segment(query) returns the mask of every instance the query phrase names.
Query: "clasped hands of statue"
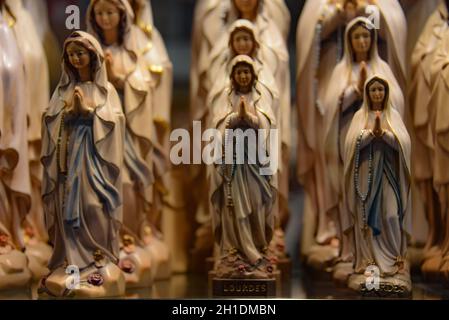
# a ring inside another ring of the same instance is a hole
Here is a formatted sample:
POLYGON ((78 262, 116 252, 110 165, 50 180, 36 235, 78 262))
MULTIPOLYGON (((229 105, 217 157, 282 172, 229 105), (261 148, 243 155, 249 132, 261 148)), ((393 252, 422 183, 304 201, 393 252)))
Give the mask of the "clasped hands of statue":
POLYGON ((94 106, 89 103, 85 97, 83 92, 81 88, 78 86, 76 86, 73 95, 71 99, 68 103, 67 106, 66 111, 69 115, 76 116, 87 116, 93 112, 94 110, 94 106))
POLYGON ((228 127, 229 129, 233 129, 248 126, 252 128, 257 129, 259 125, 259 121, 256 115, 249 111, 248 105, 245 97, 241 95, 239 102, 237 111, 235 111, 230 115, 228 127))

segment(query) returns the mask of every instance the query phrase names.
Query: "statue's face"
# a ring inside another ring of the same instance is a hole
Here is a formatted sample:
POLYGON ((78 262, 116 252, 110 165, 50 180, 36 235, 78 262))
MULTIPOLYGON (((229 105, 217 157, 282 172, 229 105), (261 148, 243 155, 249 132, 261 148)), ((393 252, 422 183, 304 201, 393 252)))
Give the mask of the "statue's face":
POLYGON ((237 10, 243 14, 252 14, 255 12, 256 12, 259 2, 259 0, 234 0, 235 8, 236 6, 237 10))
POLYGON ((384 107, 384 102, 386 93, 385 91, 385 87, 381 82, 377 81, 374 81, 369 87, 368 91, 369 97, 371 101, 371 108, 375 111, 382 111, 384 107))
POLYGON ((104 31, 116 29, 119 25, 120 21, 120 10, 112 3, 104 0, 100 0, 95 4, 94 8, 95 20, 98 26, 104 31))
POLYGON ((239 64, 234 68, 233 77, 235 83, 241 88, 247 88, 251 87, 252 84, 254 79, 253 78, 252 70, 250 66, 246 64, 239 64))
POLYGON ((83 69, 89 66, 90 64, 90 55, 88 50, 83 46, 73 42, 67 45, 67 55, 72 66, 78 70, 83 69))
POLYGON ((234 52, 238 55, 252 55, 252 54, 254 50, 255 44, 251 33, 245 30, 239 30, 234 33, 231 41, 234 52))
POLYGON ((368 53, 371 47, 371 43, 372 41, 370 31, 365 28, 361 26, 358 26, 352 31, 351 36, 351 44, 353 49, 355 53, 360 54, 364 54, 368 53))

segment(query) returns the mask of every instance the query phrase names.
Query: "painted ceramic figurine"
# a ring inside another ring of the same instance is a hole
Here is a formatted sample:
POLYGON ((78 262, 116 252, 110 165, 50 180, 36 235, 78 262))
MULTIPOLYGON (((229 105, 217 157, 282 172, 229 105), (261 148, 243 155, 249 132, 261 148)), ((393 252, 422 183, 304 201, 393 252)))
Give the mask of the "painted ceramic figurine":
POLYGON ((161 145, 168 148, 168 136, 170 125, 170 119, 173 73, 173 67, 169 57, 163 40, 161 35, 154 25, 151 6, 150 2, 146 0, 130 0, 129 2, 134 11, 134 24, 137 25, 145 36, 142 40, 142 54, 144 55, 148 70, 153 74, 155 88, 154 99, 155 103, 154 110, 154 118, 157 128, 158 138, 161 145))
POLYGON ((28 267, 28 259, 24 253, 25 243, 22 231, 22 224, 30 210, 31 202, 31 185, 29 175, 29 170, 27 140, 27 106, 24 95, 25 89, 25 76, 23 68, 23 61, 13 31, 10 27, 9 21, 4 18, 8 13, 3 1, 0 1, 0 43, 2 50, 0 50, 0 190, 0 290, 14 289, 28 286, 31 278, 31 273, 28 267))
MULTIPOLYGON (((257 31, 254 25, 248 20, 240 19, 232 24, 228 32, 215 46, 210 57, 210 65, 209 69, 203 77, 208 79, 205 82, 208 93, 208 105, 211 105, 211 101, 221 94, 230 85, 231 79, 225 74, 229 74, 230 65, 233 58, 239 55, 247 55, 253 58, 254 64, 256 68, 257 80, 267 88, 276 100, 280 100, 279 88, 284 86, 285 77, 280 68, 271 69, 271 67, 279 65, 279 61, 275 51, 259 40, 257 31)), ((279 214, 276 218, 276 236, 270 246, 275 256, 281 259, 286 257, 284 245, 284 236, 281 227, 281 219, 287 215, 288 193, 288 161, 284 162, 280 162, 278 173, 279 184, 278 193, 278 210, 279 214)), ((284 160, 289 158, 283 154, 288 152, 288 144, 284 141, 279 144, 280 147, 279 152, 283 157, 279 160, 284 160)), ((290 95, 290 90, 282 90, 282 95, 284 95, 284 101, 289 101, 285 94, 290 95)), ((279 107, 276 117, 278 124, 282 118, 279 107)))
POLYGON ((154 245, 163 243, 150 240, 156 240, 151 222, 152 210, 156 207, 155 198, 156 187, 155 176, 158 172, 165 172, 167 162, 157 138, 156 128, 153 121, 154 117, 154 78, 147 68, 140 41, 142 34, 141 30, 133 24, 134 19, 132 9, 127 0, 92 0, 89 6, 87 16, 88 29, 101 43, 105 52, 109 80, 114 84, 121 98, 126 121, 124 192, 124 222, 123 235, 127 237, 124 243, 122 253, 123 259, 126 263, 127 277, 129 285, 140 286, 145 286, 149 284, 155 274, 154 269, 162 265, 167 265, 169 256, 167 247, 158 245, 156 249, 163 249, 165 253, 154 249, 154 245), (113 12, 111 20, 103 13, 113 12), (152 271, 151 277, 147 277, 148 271, 152 271), (150 257, 144 257, 149 252, 150 257))
POLYGON ((407 22, 407 58, 410 59, 416 44, 420 36, 422 31, 425 26, 428 19, 433 13, 437 8, 441 1, 439 0, 399 0, 406 16, 407 22))
POLYGON ((449 36, 446 31, 445 35, 440 41, 439 47, 434 54, 434 57, 431 68, 431 74, 434 84, 428 107, 429 117, 428 129, 433 137, 432 151, 433 159, 432 163, 433 167, 433 194, 437 195, 438 202, 437 211, 432 220, 432 239, 432 246, 425 246, 429 251, 425 252, 425 258, 422 270, 428 280, 440 282, 449 283, 449 235, 448 228, 449 224, 448 213, 448 204, 449 194, 448 190, 449 178, 447 173, 448 147, 448 132, 446 102, 448 95, 448 84, 449 75, 446 69, 448 61, 449 47, 449 36))
POLYGON ((407 62, 406 52, 407 44, 407 20, 400 4, 399 0, 356 0, 357 5, 356 10, 359 15, 370 17, 370 20, 377 25, 379 36, 379 54, 389 65, 402 90, 406 90, 406 78, 407 72, 406 68, 407 62), (379 11, 379 19, 372 19, 373 13, 366 6, 376 6, 379 11))
POLYGON ((300 182, 306 190, 305 213, 305 232, 302 239, 301 252, 306 255, 310 265, 320 269, 326 267, 322 262, 333 255, 335 251, 337 229, 333 217, 328 215, 323 196, 325 185, 325 162, 322 147, 326 108, 324 106, 325 96, 329 86, 334 86, 330 82, 330 78, 333 68, 344 53, 344 28, 352 19, 358 16, 368 16, 367 5, 376 5, 379 10, 380 23, 379 28, 379 53, 389 64, 402 89, 405 90, 405 65, 406 23, 404 15, 398 1, 381 0, 377 1, 367 0, 310 0, 305 3, 297 29, 297 92, 301 92, 296 98, 299 120, 298 139, 297 174, 300 182))
MULTIPOLYGON (((427 113, 423 112, 424 118, 414 112, 415 108, 416 97, 428 99, 421 92, 417 93, 418 88, 417 83, 412 79, 417 79, 416 75, 417 67, 416 62, 422 58, 427 60, 433 50, 425 51, 421 51, 418 55, 414 54, 416 47, 418 51, 423 49, 422 43, 417 45, 422 33, 430 34, 427 32, 423 32, 429 19, 439 7, 441 0, 400 0, 400 2, 405 14, 407 22, 407 48, 406 52, 408 77, 409 82, 408 89, 409 116, 406 122, 407 127, 410 133, 415 152, 421 155, 412 161, 413 183, 412 182, 413 194, 412 200, 413 204, 413 230, 410 246, 412 254, 410 262, 412 268, 422 266, 422 256, 427 253, 426 243, 429 235, 429 223, 426 219, 431 212, 429 205, 428 197, 425 192, 432 191, 431 180, 431 170, 429 166, 429 158, 431 154, 422 143, 422 136, 428 125, 418 125, 418 122, 414 124, 414 119, 424 119, 427 113), (420 131, 421 137, 417 138, 417 131, 420 131)), ((440 33, 436 29, 434 34, 440 33)))
POLYGON ((297 65, 296 82, 297 88, 296 103, 298 112, 297 159, 297 176, 305 191, 304 222, 305 226, 301 244, 301 253, 306 256, 310 265, 316 265, 315 261, 320 261, 325 253, 334 255, 335 249, 333 245, 337 236, 335 221, 331 216, 327 215, 323 197, 324 193, 325 166, 322 146, 324 121, 324 97, 327 90, 332 72, 339 60, 343 50, 343 38, 345 25, 357 15, 351 6, 343 6, 343 2, 329 0, 309 1, 305 2, 298 24, 296 34, 297 56, 297 65))
POLYGON ((443 39, 448 37, 448 1, 441 1, 440 5, 429 18, 416 44, 411 60, 411 81, 409 98, 413 124, 414 136, 414 151, 420 155, 412 160, 414 182, 419 192, 417 195, 422 199, 427 220, 428 228, 426 244, 423 250, 424 257, 421 269, 427 279, 439 279, 442 256, 443 239, 447 233, 446 224, 441 214, 438 193, 434 186, 435 136, 435 128, 437 101, 432 101, 432 93, 436 93, 436 98, 439 93, 434 90, 435 84, 446 61, 444 57, 443 39), (437 51, 442 48, 440 61, 436 63, 437 51))
POLYGON ((22 55, 24 63, 25 75, 25 101, 27 106, 29 159, 32 188, 32 206, 26 222, 23 227, 26 243, 26 253, 29 258, 34 280, 38 280, 48 273, 47 265, 51 255, 51 247, 47 245, 48 237, 45 226, 41 200, 42 169, 39 159, 40 155, 41 137, 41 119, 49 100, 49 72, 44 49, 37 32, 35 24, 30 14, 23 6, 21 1, 11 1, 7 0, 6 4, 9 9, 12 16, 11 27, 14 32, 16 40, 22 55))
MULTIPOLYGON (((367 18, 361 17, 355 19, 347 26, 345 36, 345 53, 340 63, 335 67, 330 80, 331 85, 326 95, 324 106, 326 111, 325 128, 324 152, 326 157, 326 183, 325 204, 328 211, 327 214, 337 217, 337 227, 339 231, 340 249, 338 261, 347 262, 346 266, 350 266, 350 245, 349 240, 342 231, 341 226, 344 222, 346 211, 343 200, 343 185, 342 181, 344 141, 353 117, 363 102, 363 87, 365 80, 375 74, 380 74, 386 78, 390 84, 391 90, 390 100, 394 108, 402 115, 404 110, 404 99, 400 88, 388 64, 379 57, 377 49, 377 31, 367 18)), ((345 278, 350 270, 349 268, 341 275, 335 276, 345 278)))
MULTIPOLYGON (((276 1, 253 0, 249 1, 232 0, 223 2, 209 3, 208 9, 202 16, 202 27, 197 30, 200 34, 198 42, 200 48, 195 48, 195 41, 198 36, 194 34, 193 53, 199 53, 193 57, 191 73, 191 120, 206 121, 208 110, 207 97, 209 93, 203 85, 201 76, 208 72, 209 66, 209 57, 211 50, 215 50, 216 39, 219 39, 222 32, 239 19, 247 20, 253 23, 259 40, 272 50, 275 54, 277 63, 269 66, 277 72, 277 78, 282 85, 277 85, 283 88, 280 97, 279 126, 284 149, 282 153, 283 159, 280 181, 284 196, 287 194, 288 186, 288 159, 290 143, 290 110, 291 106, 290 97, 290 89, 289 58, 285 40, 278 27, 277 21, 273 19, 272 14, 277 10, 271 7, 276 1)), ((210 229, 210 216, 208 207, 199 192, 197 201, 196 220, 201 223, 197 233, 204 235, 204 229, 210 229)), ((199 170, 192 173, 194 183, 204 180, 204 172, 199 170)), ((284 197, 281 197, 279 201, 284 210, 279 211, 286 217, 288 216, 288 208, 284 197)))
MULTIPOLYGON (((251 278, 264 279, 273 277, 273 266, 267 253, 267 248, 273 235, 274 223, 277 182, 276 171, 270 175, 262 175, 260 170, 264 166, 257 160, 253 164, 245 160, 243 164, 238 163, 234 160, 220 164, 213 164, 208 167, 210 179, 210 198, 213 210, 213 221, 215 240, 219 248, 219 252, 215 266, 215 270, 217 278, 251 278)), ((211 119, 209 127, 218 129, 222 136, 224 155, 228 152, 230 147, 234 142, 235 137, 229 137, 229 129, 255 130, 257 135, 257 129, 271 129, 276 128, 276 120, 274 112, 273 98, 257 80, 254 63, 250 57, 241 55, 234 58, 231 64, 231 74, 232 82, 231 86, 224 90, 222 95, 213 101, 211 107, 211 119)), ((264 135, 260 135, 258 139, 266 139, 267 144, 263 144, 267 153, 270 145, 267 130, 264 135)), ((244 148, 244 153, 248 154, 250 150, 246 142, 244 148)), ((238 148, 233 151, 235 157, 241 157, 237 155, 238 148)))
POLYGON ((366 293, 371 290, 387 294, 407 295, 411 293, 411 282, 407 257, 407 243, 411 234, 411 172, 410 168, 411 144, 409 135, 400 115, 394 107, 390 99, 393 89, 384 78, 374 76, 368 79, 364 87, 364 102, 361 108, 354 116, 347 134, 344 149, 344 188, 348 211, 347 225, 343 225, 343 231, 353 236, 354 273, 349 279, 348 286, 354 290, 366 293), (373 289, 370 285, 373 276, 380 276, 378 287, 373 289))
POLYGON ((54 250, 49 266, 50 274, 41 281, 40 294, 60 297, 103 297, 123 295, 125 288, 125 277, 118 266, 119 258, 119 232, 122 219, 122 178, 123 164, 124 120, 119 98, 113 86, 108 81, 104 53, 97 40, 85 32, 77 31, 70 35, 64 43, 63 54, 62 77, 43 119, 43 134, 42 161, 44 168, 43 191, 43 199, 48 231, 54 250), (80 276, 79 283, 70 280, 70 273, 67 268, 76 269, 80 276))
POLYGON ((61 54, 61 47, 56 36, 54 31, 50 25, 49 10, 47 1, 43 0, 22 0, 24 6, 31 16, 35 24, 37 33, 45 51, 49 69, 50 81, 50 86, 51 90, 54 90, 58 83, 61 72, 59 63, 52 63, 55 61, 59 61, 61 54))
POLYGON ((169 137, 171 125, 171 109, 173 78, 173 66, 168 55, 164 42, 161 35, 154 25, 151 5, 149 0, 132 0, 129 1, 134 13, 134 24, 138 26, 142 33, 141 41, 142 53, 145 59, 147 67, 153 78, 152 85, 154 86, 153 105, 153 119, 156 130, 157 140, 160 146, 159 150, 164 153, 163 156, 165 163, 163 167, 155 167, 155 183, 153 205, 151 212, 148 218, 151 223, 151 229, 147 228, 148 232, 145 238, 148 245, 151 249, 156 260, 160 260, 162 264, 156 264, 154 270, 156 279, 165 279, 169 277, 171 273, 170 260, 170 252, 162 237, 161 229, 162 227, 163 211, 167 212, 167 208, 175 207, 179 208, 182 201, 169 193, 175 183, 168 172, 170 168, 169 154, 170 144, 169 137))

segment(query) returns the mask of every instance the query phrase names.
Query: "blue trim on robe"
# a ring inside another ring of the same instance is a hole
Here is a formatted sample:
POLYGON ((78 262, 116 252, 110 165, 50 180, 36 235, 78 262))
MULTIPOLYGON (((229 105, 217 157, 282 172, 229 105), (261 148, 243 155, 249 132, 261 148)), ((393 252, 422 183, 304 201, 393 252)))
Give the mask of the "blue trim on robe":
MULTIPOLYGON (((373 179, 372 186, 366 207, 367 217, 367 224, 372 229, 374 237, 381 234, 381 215, 383 204, 382 191, 382 184, 384 176, 384 173, 394 192, 397 203, 398 211, 397 213, 400 219, 401 224, 402 226, 403 214, 403 209, 401 195, 400 185, 396 176, 397 174, 394 168, 394 157, 398 158, 398 152, 395 150, 382 140, 370 142, 374 143, 373 150, 373 179)), ((368 161, 367 157, 364 161, 368 161)))
POLYGON ((64 215, 66 222, 75 228, 80 228, 80 219, 84 206, 81 195, 86 190, 81 181, 84 174, 87 178, 89 183, 96 195, 109 213, 113 213, 120 204, 120 194, 113 184, 107 179, 101 161, 94 144, 92 130, 93 118, 75 118, 67 121, 67 125, 73 130, 70 136, 70 141, 74 141, 68 146, 71 147, 68 162, 68 171, 66 181, 66 187, 64 215))

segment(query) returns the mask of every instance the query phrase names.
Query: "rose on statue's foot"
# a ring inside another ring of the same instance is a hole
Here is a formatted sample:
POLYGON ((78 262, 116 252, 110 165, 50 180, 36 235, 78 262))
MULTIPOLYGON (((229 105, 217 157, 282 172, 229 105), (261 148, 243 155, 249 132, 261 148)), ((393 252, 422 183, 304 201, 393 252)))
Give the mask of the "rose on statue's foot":
POLYGON ((120 252, 120 257, 119 266, 124 274, 127 288, 133 288, 148 287, 152 285, 154 279, 153 275, 154 263, 151 255, 146 248, 135 243, 135 239, 129 235, 125 235, 123 238, 123 243, 120 252))
POLYGON ((38 289, 39 296, 43 298, 48 297, 83 298, 94 298, 117 297, 124 295, 125 291, 125 278, 123 273, 118 266, 106 257, 101 250, 96 250, 93 254, 94 260, 93 264, 81 270, 73 266, 64 265, 52 271, 45 277, 41 279, 38 289))

